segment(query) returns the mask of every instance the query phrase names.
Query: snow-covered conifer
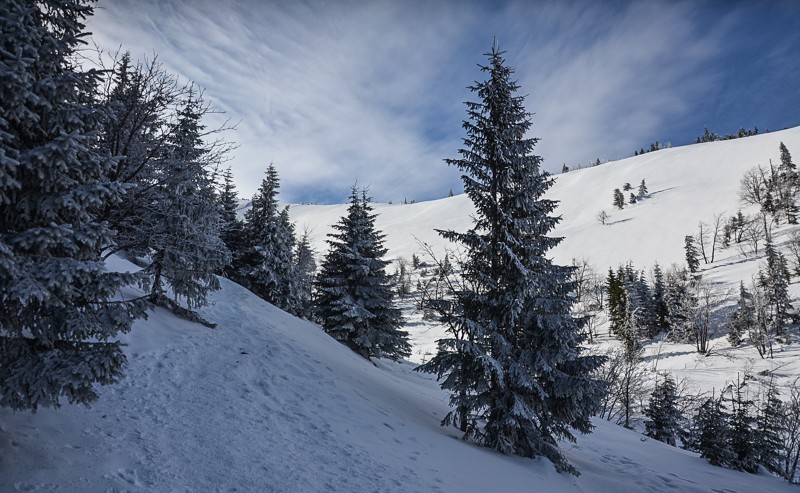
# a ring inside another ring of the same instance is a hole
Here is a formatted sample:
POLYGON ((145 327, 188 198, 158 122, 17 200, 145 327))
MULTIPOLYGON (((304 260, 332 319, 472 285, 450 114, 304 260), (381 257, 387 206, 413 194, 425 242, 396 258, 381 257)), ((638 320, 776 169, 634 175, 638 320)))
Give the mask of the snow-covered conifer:
POLYGON ((694 419, 691 437, 688 444, 691 449, 699 452, 701 457, 706 458, 712 465, 721 466, 729 466, 734 456, 729 444, 731 432, 726 409, 719 398, 710 397, 706 400, 698 410, 694 419))
POLYGON ((554 265, 546 253, 562 239, 546 236, 560 220, 551 214, 558 204, 542 197, 554 180, 540 168, 541 158, 531 153, 537 140, 525 136, 532 123, 523 105, 524 97, 515 95, 519 87, 511 78, 513 70, 507 67, 497 44, 488 55, 490 64, 481 68, 489 78, 470 87, 480 101, 467 103, 465 148, 459 151, 461 158, 446 160, 463 171, 464 190, 476 207, 473 226, 468 232, 443 231, 441 236, 464 246, 466 254, 461 266, 464 288, 454 292, 450 312, 445 318, 452 336, 439 341, 439 353, 421 369, 445 378, 441 387, 452 391, 451 403, 455 408, 445 418, 442 424, 455 424, 466 436, 507 454, 548 457, 560 471, 577 472, 558 447, 558 439, 574 440, 573 429, 585 434, 592 429, 589 418, 597 408, 605 385, 592 376, 604 358, 582 355, 580 321, 571 315, 573 284, 570 267, 554 265))
POLYGON ((271 162, 257 194, 252 198, 251 207, 245 214, 244 236, 245 248, 238 260, 237 270, 239 274, 238 280, 260 297, 282 309, 293 312, 296 307, 296 296, 294 250, 295 246, 294 226, 289 220, 287 207, 281 210, 278 203, 279 179, 275 166, 271 162))
POLYGON ((684 247, 685 251, 685 256, 689 270, 689 272, 694 273, 699 269, 699 259, 697 250, 696 245, 696 241, 694 237, 688 234, 685 238, 685 243, 684 247))
POLYGON ((134 319, 142 314, 139 305, 112 300, 120 287, 132 281, 131 276, 107 272, 100 254, 112 242, 112 230, 96 216, 98 210, 119 200, 124 187, 105 178, 115 161, 97 150, 100 113, 93 100, 100 73, 80 70, 73 57, 82 41, 85 18, 93 13, 88 1, 31 2, 26 0, 6 0, 0 10, 0 160, 0 404, 17 410, 59 406, 62 396, 72 403, 86 404, 97 398, 95 384, 111 384, 121 379, 125 356, 114 336, 129 330, 134 319))
POLYGON ((326 332, 334 338, 365 358, 382 357, 397 359, 409 356, 410 350, 406 332, 402 330, 402 314, 395 304, 391 281, 384 269, 390 262, 382 258, 387 253, 383 243, 384 234, 375 229, 375 215, 364 190, 359 198, 358 190, 353 187, 347 214, 334 227, 337 231, 329 236, 329 250, 324 259, 315 281, 315 314, 326 332))
POLYGON ((753 307, 752 296, 745 287, 743 281, 740 284, 740 294, 735 311, 731 315, 729 322, 730 330, 728 336, 728 340, 732 346, 737 346, 741 343, 743 336, 749 332, 754 322, 754 311, 753 307))
POLYGON ((670 375, 666 374, 662 382, 657 384, 651 396, 648 406, 643 413, 648 418, 645 422, 645 435, 674 446, 677 438, 681 433, 680 424, 683 417, 679 407, 677 389, 673 379, 670 375))
POLYGON ((314 257, 314 253, 310 245, 309 236, 309 232, 305 231, 298 241, 295 254, 295 266, 297 301, 296 303, 297 307, 296 311, 297 315, 302 317, 311 318, 312 314, 312 297, 314 278, 317 266, 314 257))

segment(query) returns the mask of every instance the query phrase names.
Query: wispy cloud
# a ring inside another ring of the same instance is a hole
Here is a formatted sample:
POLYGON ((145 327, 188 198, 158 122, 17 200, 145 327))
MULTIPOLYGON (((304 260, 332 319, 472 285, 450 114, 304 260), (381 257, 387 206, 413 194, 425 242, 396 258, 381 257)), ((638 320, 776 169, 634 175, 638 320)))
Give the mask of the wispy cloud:
POLYGON ((535 113, 532 134, 543 139, 537 148, 550 170, 590 160, 625 156, 662 132, 664 122, 690 112, 693 101, 707 93, 717 79, 713 64, 729 29, 725 21, 702 27, 691 3, 665 3, 547 2, 472 3, 452 2, 275 2, 119 0, 104 2, 90 26, 101 46, 114 49, 120 43, 138 57, 157 53, 168 68, 206 88, 206 95, 233 120, 242 122, 232 138, 239 143, 233 166, 243 196, 253 194, 269 161, 276 164, 282 179, 284 201, 343 201, 351 184, 368 185, 378 200, 426 199, 444 196, 449 188, 459 189, 458 171, 443 165, 442 158, 455 156, 462 139, 463 101, 473 98, 464 86, 481 77, 476 67, 496 34, 516 71, 530 111, 535 113))

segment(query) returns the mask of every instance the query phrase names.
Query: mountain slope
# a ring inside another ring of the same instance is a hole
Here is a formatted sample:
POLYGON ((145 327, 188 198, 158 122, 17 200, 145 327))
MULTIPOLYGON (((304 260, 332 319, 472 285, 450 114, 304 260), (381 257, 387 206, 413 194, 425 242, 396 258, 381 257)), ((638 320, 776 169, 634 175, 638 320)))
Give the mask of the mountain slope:
POLYGON ((750 475, 711 466, 694 454, 674 448, 599 420, 595 434, 580 438, 577 444, 564 444, 567 455, 584 473, 578 478, 558 474, 547 461, 504 456, 459 440, 455 430, 438 426, 447 408, 447 396, 429 376, 414 373, 410 364, 379 361, 377 368, 326 336, 318 326, 292 317, 257 298, 239 286, 222 279, 222 290, 212 296, 212 305, 202 310, 203 316, 220 324, 213 330, 180 320, 159 309, 126 336, 129 365, 126 379, 119 385, 103 388, 101 399, 90 409, 68 406, 58 410, 43 409, 34 415, 0 409, 0 491, 251 491, 300 492, 333 491, 539 491, 612 492, 632 488, 642 492, 683 491, 775 492, 795 490, 786 483, 763 474, 750 475))

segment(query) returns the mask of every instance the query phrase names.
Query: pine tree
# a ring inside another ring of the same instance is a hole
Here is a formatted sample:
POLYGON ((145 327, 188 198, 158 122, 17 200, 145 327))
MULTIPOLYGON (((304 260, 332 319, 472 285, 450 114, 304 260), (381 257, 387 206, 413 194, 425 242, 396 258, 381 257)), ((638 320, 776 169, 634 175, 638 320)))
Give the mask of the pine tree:
POLYGON ((410 355, 410 346, 407 341, 407 333, 401 329, 402 319, 400 310, 396 308, 390 279, 384 269, 390 262, 382 259, 386 252, 383 242, 384 235, 375 229, 375 217, 365 191, 359 196, 357 189, 353 188, 347 214, 333 228, 337 231, 329 235, 329 250, 323 261, 315 282, 315 313, 324 330, 335 339, 349 347, 364 358, 379 357, 398 359, 410 355))
POLYGON ((614 190, 613 194, 613 198, 612 205, 620 210, 624 208, 624 204, 625 202, 624 197, 621 191, 618 188, 614 190))
POLYGON ((682 414, 678 406, 677 388, 671 376, 666 374, 662 383, 656 385, 644 414, 648 418, 645 422, 645 435, 673 446, 676 444, 676 439, 681 433, 680 425, 682 418, 682 414))
POLYGON ((663 274, 659 264, 655 262, 653 269, 653 307, 656 326, 660 332, 669 328, 668 319, 669 313, 666 301, 666 287, 663 274))
POLYGON ((688 267, 690 272, 693 273, 697 272, 699 268, 699 261, 698 254, 695 243, 695 238, 688 234, 685 238, 685 254, 688 267))
POLYGON ((463 171, 464 189, 477 208, 473 226, 468 232, 440 231, 442 237, 463 245, 467 254, 462 266, 463 288, 453 294, 452 309, 446 319, 451 337, 439 341, 439 353, 420 369, 446 377, 441 386, 453 392, 450 402, 455 407, 442 422, 455 425, 464 431, 464 438, 477 438, 481 443, 504 453, 532 457, 542 455, 552 461, 558 470, 577 474, 558 447, 558 439, 574 440, 571 429, 584 433, 591 431, 590 416, 597 408, 604 386, 591 375, 603 363, 603 358, 581 355, 580 321, 571 316, 572 268, 555 265, 545 254, 562 240, 546 236, 560 219, 550 215, 558 204, 542 197, 554 180, 540 168, 541 158, 531 153, 537 140, 524 136, 531 125, 530 114, 525 111, 523 97, 513 94, 519 89, 496 44, 489 54, 489 65, 482 67, 489 79, 469 87, 481 100, 467 103, 468 120, 463 125, 467 132, 460 158, 446 161, 463 171))
POLYGON ((202 141, 203 126, 200 121, 202 114, 202 101, 191 96, 179 112, 177 127, 167 140, 164 153, 159 162, 159 170, 162 178, 154 188, 156 200, 146 206, 150 211, 148 218, 152 225, 148 246, 151 252, 151 264, 145 271, 149 276, 144 282, 149 289, 152 302, 164 306, 166 295, 164 284, 170 287, 175 299, 184 299, 190 308, 206 305, 208 292, 219 289, 219 281, 215 274, 230 262, 230 253, 220 236, 224 227, 219 204, 216 199, 213 180, 210 174, 209 150, 202 141))
POLYGON ((258 191, 252 200, 250 209, 245 213, 244 236, 245 247, 241 256, 237 261, 238 279, 256 295, 282 309, 292 313, 297 307, 297 292, 295 282, 295 268, 294 254, 295 246, 294 225, 289 221, 288 206, 281 209, 278 202, 278 196, 280 183, 276 167, 271 163, 258 191))
POLYGON ((115 161, 97 150, 101 113, 92 99, 99 81, 98 71, 81 71, 74 61, 82 39, 85 19, 92 14, 92 5, 85 1, 35 2, 24 0, 6 0, 0 16, 0 138, 0 342, 0 404, 17 410, 58 407, 63 396, 71 403, 87 404, 98 397, 94 384, 112 384, 121 379, 125 356, 114 336, 129 331, 134 319, 144 314, 138 304, 112 301, 120 287, 134 280, 128 275, 107 272, 99 253, 112 243, 112 230, 97 217, 97 210, 120 199, 124 187, 105 178, 115 161))

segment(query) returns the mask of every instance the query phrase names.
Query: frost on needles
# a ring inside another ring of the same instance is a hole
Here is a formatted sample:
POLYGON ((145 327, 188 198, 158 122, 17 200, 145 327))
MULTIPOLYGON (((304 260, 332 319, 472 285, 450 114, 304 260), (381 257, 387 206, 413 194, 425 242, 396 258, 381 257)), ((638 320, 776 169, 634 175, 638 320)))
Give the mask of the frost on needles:
POLYGON ((463 430, 465 436, 504 453, 530 457, 543 456, 552 461, 558 470, 578 474, 559 448, 558 440, 574 441, 573 430, 583 433, 591 432, 590 417, 596 410, 605 386, 592 373, 604 362, 602 357, 582 355, 581 321, 570 314, 573 298, 572 268, 553 264, 545 254, 562 240, 548 235, 560 219, 550 215, 558 204, 542 197, 554 181, 540 168, 541 158, 531 153, 538 139, 524 137, 531 125, 530 115, 523 106, 524 97, 514 95, 519 87, 511 78, 513 70, 506 66, 502 53, 495 44, 482 70, 489 78, 468 88, 478 96, 479 102, 466 102, 468 118, 463 124, 467 134, 459 158, 446 161, 463 171, 464 190, 476 207, 472 229, 465 232, 441 231, 441 236, 462 246, 466 255, 460 265, 462 279, 451 293, 452 301, 434 304, 452 337, 440 340, 438 354, 420 369, 443 377, 442 388, 452 391, 450 402, 454 409, 444 418, 443 425, 451 424, 463 430))

